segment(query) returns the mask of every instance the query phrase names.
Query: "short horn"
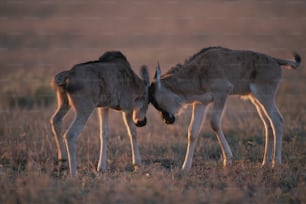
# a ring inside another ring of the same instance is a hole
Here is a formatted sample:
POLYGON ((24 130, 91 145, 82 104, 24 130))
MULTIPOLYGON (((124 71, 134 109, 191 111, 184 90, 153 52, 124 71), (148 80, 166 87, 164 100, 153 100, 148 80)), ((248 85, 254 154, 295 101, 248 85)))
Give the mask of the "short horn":
POLYGON ((158 87, 160 87, 160 81, 161 71, 159 61, 158 63, 154 77, 155 81, 156 80, 158 87))

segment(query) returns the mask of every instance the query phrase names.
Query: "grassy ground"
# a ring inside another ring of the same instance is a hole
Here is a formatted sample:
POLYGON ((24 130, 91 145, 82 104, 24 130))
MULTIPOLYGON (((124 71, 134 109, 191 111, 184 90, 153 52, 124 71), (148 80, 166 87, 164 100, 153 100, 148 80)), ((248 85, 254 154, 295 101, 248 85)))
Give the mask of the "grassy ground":
MULTIPOLYGON (((129 142, 119 114, 114 113, 112 121, 116 122, 116 126, 112 123, 112 136, 109 144, 108 171, 103 174, 96 173, 95 169, 98 158, 98 128, 96 122, 97 118, 94 114, 79 141, 78 156, 79 174, 77 178, 70 178, 56 170, 54 163, 55 147, 48 123, 50 111, 35 109, 31 111, 23 111, 17 110, 1 114, 2 127, 1 134, 7 137, 1 139, 1 150, 0 183, 2 191, 0 198, 1 203, 39 203, 43 202, 52 203, 154 203, 184 203, 188 202, 197 203, 239 203, 244 202, 261 203, 302 203, 306 201, 305 192, 306 187, 305 146, 305 137, 303 128, 286 128, 283 145, 283 165, 276 169, 261 169, 260 164, 263 151, 263 140, 261 124, 256 120, 250 129, 247 121, 253 118, 248 116, 239 119, 246 121, 231 128, 226 128, 227 137, 233 150, 235 161, 232 167, 225 169, 221 166, 220 155, 220 150, 216 140, 209 130, 202 131, 194 158, 194 163, 191 171, 187 173, 181 172, 180 168, 185 154, 187 117, 180 118, 177 124, 171 127, 160 124, 158 116, 150 112, 150 125, 138 131, 140 150, 143 161, 143 165, 139 171, 133 172, 131 164, 131 158, 129 142)), ((225 123, 230 119, 226 117, 225 123)))
MULTIPOLYGON (((219 45, 237 49, 251 49, 284 58, 291 58, 291 51, 297 51, 306 60, 305 37, 306 26, 305 15, 306 4, 302 1, 188 1, 188 3, 177 1, 158 1, 154 3, 139 1, 98 1, 92 0, 85 4, 80 1, 70 1, 64 4, 58 1, 7 1, 0 5, 0 24, 2 28, 0 32, 0 186, 0 203, 214 203, 306 203, 306 151, 305 80, 306 72, 303 66, 297 71, 284 70, 283 78, 277 98, 277 104, 285 119, 283 142, 283 163, 278 169, 261 169, 260 164, 263 156, 264 140, 263 126, 250 103, 234 97, 229 99, 223 122, 224 131, 234 155, 234 165, 224 170, 220 157, 221 151, 208 123, 204 123, 199 138, 191 172, 184 172, 180 170, 185 154, 187 129, 190 118, 190 108, 185 109, 172 127, 163 124, 158 113, 150 106, 148 113, 148 126, 138 129, 138 140, 143 163, 142 167, 135 173, 132 168, 130 147, 126 131, 119 112, 113 112, 110 119, 111 133, 108 149, 108 170, 102 175, 95 171, 98 159, 99 145, 97 115, 93 113, 78 142, 78 177, 71 178, 57 172, 55 162, 56 150, 49 123, 49 119, 55 109, 54 94, 49 86, 50 78, 60 70, 67 69, 79 62, 95 59, 107 50, 119 49, 123 50, 136 72, 141 64, 147 64, 152 75, 158 59, 164 70, 180 62, 202 48, 212 45, 219 45)), ((70 113, 65 120, 65 127, 69 126, 70 113)))

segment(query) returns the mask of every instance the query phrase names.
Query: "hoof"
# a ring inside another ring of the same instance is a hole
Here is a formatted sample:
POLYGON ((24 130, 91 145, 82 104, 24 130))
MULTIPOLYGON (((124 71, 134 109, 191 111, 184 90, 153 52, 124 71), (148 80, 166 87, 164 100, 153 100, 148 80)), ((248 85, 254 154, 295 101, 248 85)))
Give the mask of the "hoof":
POLYGON ((227 167, 232 166, 232 160, 231 159, 229 160, 224 160, 223 163, 223 167, 227 167))
POLYGON ((55 169, 57 169, 59 171, 64 171, 68 170, 68 160, 66 159, 58 159, 60 160, 56 160, 54 163, 55 165, 55 169))
POLYGON ((141 172, 142 170, 142 166, 137 164, 134 164, 133 167, 133 171, 136 172, 141 172))

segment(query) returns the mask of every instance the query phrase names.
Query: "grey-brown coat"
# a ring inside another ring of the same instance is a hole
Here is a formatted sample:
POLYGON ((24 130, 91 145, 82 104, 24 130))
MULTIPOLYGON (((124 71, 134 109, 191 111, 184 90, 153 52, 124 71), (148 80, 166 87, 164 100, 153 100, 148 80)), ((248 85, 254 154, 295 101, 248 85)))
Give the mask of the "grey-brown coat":
POLYGON ((71 175, 76 175, 76 149, 77 139, 85 124, 94 109, 98 108, 100 124, 100 155, 97 170, 102 172, 106 167, 106 151, 109 132, 108 121, 108 109, 114 109, 122 112, 123 118, 130 138, 132 150, 132 161, 134 165, 140 165, 141 161, 137 143, 135 125, 140 127, 146 125, 146 113, 148 106, 148 95, 149 79, 148 72, 145 66, 142 67, 141 73, 143 80, 138 77, 133 71, 125 56, 121 52, 115 51, 105 53, 96 61, 92 61, 75 65, 71 70, 58 73, 52 80, 52 85, 56 90, 57 95, 58 107, 51 119, 51 124, 57 145, 58 155, 58 160, 62 162, 68 160, 71 175), (70 126, 64 135, 64 141, 61 135, 61 127, 62 119, 71 107, 75 113, 75 117, 70 126))
POLYGON ((233 50, 220 47, 210 47, 202 50, 190 58, 182 65, 177 65, 162 76, 159 66, 156 71, 155 78, 150 87, 150 102, 162 113, 163 119, 167 124, 172 124, 176 120, 174 115, 184 104, 193 104, 193 110, 192 117, 188 132, 188 145, 184 163, 182 169, 190 169, 192 164, 192 159, 201 124, 205 111, 206 105, 213 102, 213 116, 211 121, 211 125, 217 137, 221 147, 225 166, 231 163, 232 159, 232 153, 221 129, 221 122, 222 114, 226 99, 230 95, 236 95, 247 96, 255 106, 261 119, 264 123, 266 135, 266 143, 263 161, 263 166, 272 163, 272 166, 281 163, 281 153, 282 129, 283 119, 275 104, 275 97, 281 77, 281 66, 285 66, 290 69, 296 69, 302 60, 298 54, 294 54, 295 61, 279 59, 258 52, 233 50))

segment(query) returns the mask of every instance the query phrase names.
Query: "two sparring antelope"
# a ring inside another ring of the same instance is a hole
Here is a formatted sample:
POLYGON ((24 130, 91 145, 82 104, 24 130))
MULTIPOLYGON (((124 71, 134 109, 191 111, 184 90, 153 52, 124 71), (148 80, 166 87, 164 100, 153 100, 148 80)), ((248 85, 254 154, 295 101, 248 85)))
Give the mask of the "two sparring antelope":
POLYGON ((266 137, 264 155, 262 165, 265 166, 269 165, 274 166, 281 163, 282 131, 283 119, 275 103, 275 97, 281 78, 281 67, 285 66, 290 69, 296 69, 302 60, 298 54, 294 55, 295 60, 293 61, 275 58, 264 54, 250 51, 240 51, 228 49, 220 47, 209 47, 202 50, 194 55, 182 65, 175 66, 166 73, 162 75, 158 65, 155 75, 155 78, 150 87, 149 93, 150 101, 156 109, 160 111, 166 124, 171 124, 175 122, 175 118, 174 114, 185 104, 192 104, 193 108, 191 121, 188 130, 188 144, 184 162, 182 168, 187 170, 191 168, 193 156, 201 125, 206 108, 209 103, 213 103, 213 115, 211 121, 211 126, 216 136, 221 147, 224 167, 232 163, 232 153, 221 128, 221 124, 222 114, 226 100, 229 95, 238 95, 246 97, 255 105, 259 116, 264 124, 266 137))
POLYGON ((121 52, 115 51, 105 53, 97 60, 75 65, 71 70, 58 73, 52 80, 52 85, 56 89, 58 105, 57 109, 51 119, 51 124, 57 147, 58 153, 58 160, 64 165, 68 158, 70 173, 75 176, 77 172, 76 163, 76 154, 77 140, 87 120, 95 108, 98 108, 99 121, 100 125, 100 152, 97 170, 102 172, 106 167, 106 151, 109 134, 108 119, 108 115, 109 109, 114 109, 122 112, 122 115, 130 140, 132 152, 132 163, 135 165, 140 165, 141 161, 137 142, 135 125, 140 127, 146 125, 146 113, 148 106, 148 90, 150 83, 147 69, 144 65, 141 70, 142 80, 132 70, 129 63, 124 55, 121 52), (74 119, 62 138, 61 136, 61 126, 63 118, 71 107, 75 114, 74 119))
POLYGON ((162 75, 158 65, 153 82, 149 84, 148 70, 143 66, 141 73, 143 81, 133 72, 125 56, 119 52, 107 52, 96 61, 88 62, 76 65, 71 70, 62 72, 56 75, 52 81, 57 93, 58 107, 51 119, 51 123, 57 146, 58 154, 58 160, 64 162, 68 159, 71 175, 76 175, 76 151, 77 139, 87 120, 95 108, 98 108, 100 124, 100 155, 97 170, 102 172, 106 167, 106 150, 109 132, 108 123, 108 110, 113 109, 121 111, 130 139, 132 151, 132 161, 134 165, 140 165, 141 161, 137 143, 135 126, 144 126, 146 122, 146 111, 150 102, 160 112, 165 123, 170 124, 175 123, 175 115, 183 105, 191 104, 193 108, 191 121, 188 130, 188 145, 182 169, 187 170, 191 168, 193 156, 201 125, 207 105, 213 102, 213 116, 211 120, 211 126, 215 133, 221 147, 224 167, 231 164, 233 155, 221 128, 222 114, 226 100, 229 95, 238 95, 246 97, 254 104, 264 125, 266 138, 264 155, 262 165, 265 166, 270 165, 274 166, 281 163, 281 151, 283 119, 275 103, 275 97, 281 78, 281 67, 284 66, 290 69, 296 69, 302 60, 298 54, 294 55, 294 61, 275 58, 264 54, 251 51, 240 51, 217 47, 209 47, 202 50, 194 55, 182 65, 177 65, 162 75), (60 137, 62 119, 71 107, 75 113, 75 117, 63 138, 60 137))

